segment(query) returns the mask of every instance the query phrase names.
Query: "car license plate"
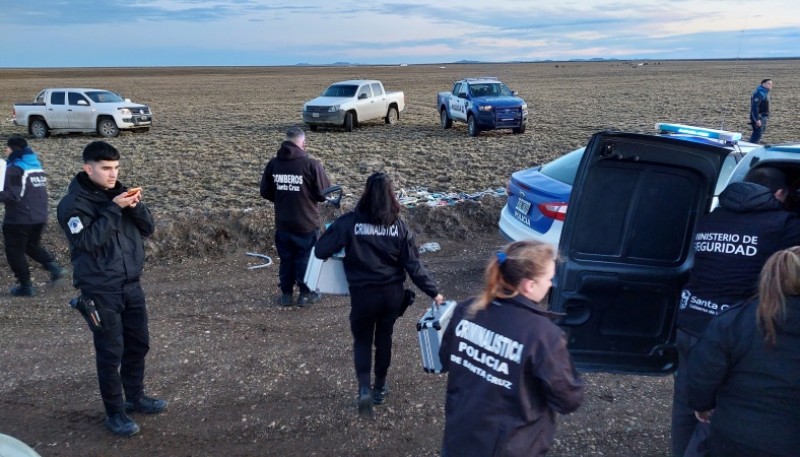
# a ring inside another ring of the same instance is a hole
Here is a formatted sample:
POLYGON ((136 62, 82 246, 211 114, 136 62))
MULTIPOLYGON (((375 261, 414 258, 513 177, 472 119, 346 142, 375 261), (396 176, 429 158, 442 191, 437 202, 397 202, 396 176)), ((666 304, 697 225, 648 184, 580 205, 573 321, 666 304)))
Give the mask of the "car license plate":
POLYGON ((312 114, 312 118, 317 118, 319 117, 319 113, 315 113, 317 112, 313 113, 312 114))
POLYGON ((522 213, 523 214, 527 214, 531 206, 531 203, 527 201, 520 198, 517 203, 516 206, 516 210, 522 213))

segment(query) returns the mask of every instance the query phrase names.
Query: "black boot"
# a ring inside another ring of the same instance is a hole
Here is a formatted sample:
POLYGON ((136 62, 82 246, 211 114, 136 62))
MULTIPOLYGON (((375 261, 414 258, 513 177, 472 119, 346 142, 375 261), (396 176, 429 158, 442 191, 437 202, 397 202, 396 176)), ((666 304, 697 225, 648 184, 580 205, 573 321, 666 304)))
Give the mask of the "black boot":
POLYGON ((50 262, 45 264, 45 268, 50 272, 51 276, 51 281, 54 283, 58 281, 64 277, 65 271, 58 263, 54 262, 50 262))
POLYGON ((360 387, 359 391, 358 408, 359 415, 362 417, 371 418, 373 417, 373 400, 370 388, 368 387, 360 387))
POLYGON ((29 281, 21 283, 20 285, 15 286, 10 289, 10 295, 17 297, 31 297, 37 294, 32 285, 33 284, 29 281))

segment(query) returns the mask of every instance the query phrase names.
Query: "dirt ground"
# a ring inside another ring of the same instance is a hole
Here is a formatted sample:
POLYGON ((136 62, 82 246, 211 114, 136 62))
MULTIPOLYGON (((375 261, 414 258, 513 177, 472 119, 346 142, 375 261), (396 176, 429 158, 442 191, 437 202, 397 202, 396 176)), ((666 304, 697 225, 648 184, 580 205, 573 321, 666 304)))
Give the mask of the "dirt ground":
MULTIPOLYGON (((324 163, 333 181, 345 187, 351 205, 368 175, 377 169, 390 173, 399 187, 423 186, 435 191, 474 191, 505 186, 510 172, 546 161, 583 144, 593 132, 609 128, 652 132, 654 122, 671 121, 748 132, 748 95, 763 77, 774 78, 772 114, 765 142, 800 141, 800 120, 794 111, 800 100, 800 60, 725 62, 621 62, 325 68, 167 68, 0 70, 0 112, 11 113, 11 103, 28 100, 46 86, 109 88, 152 107, 156 123, 149 133, 125 133, 109 141, 122 151, 122 183, 144 187, 144 197, 157 218, 157 232, 149 242, 144 284, 149 301, 151 344, 146 380, 148 392, 171 401, 168 411, 158 416, 135 416, 143 431, 132 439, 117 439, 102 428, 103 411, 98 392, 89 331, 66 303, 75 292, 69 285, 48 287, 43 270, 33 273, 41 294, 31 299, 12 298, 4 291, 15 282, 6 266, 0 273, 0 432, 20 438, 44 456, 146 455, 151 456, 276 455, 357 456, 436 456, 442 434, 445 377, 422 372, 414 322, 423 313, 424 299, 398 321, 388 400, 371 422, 357 419, 346 297, 330 297, 307 309, 277 307, 277 267, 248 271, 257 260, 244 254, 251 250, 275 256, 271 207, 259 197, 257 188, 264 165, 277 148, 287 127, 300 124, 301 105, 336 80, 362 77, 382 79, 389 89, 405 90, 408 107, 396 126, 373 121, 350 133, 334 130, 308 132, 308 151, 324 163), (437 91, 449 90, 456 78, 497 75, 527 100, 531 114, 528 133, 488 132, 471 139, 463 125, 441 130, 434 103, 437 91)), ((587 400, 578 412, 559 420, 554 456, 667 456, 672 378, 587 373, 587 400)), ((495 225, 504 198, 485 197, 482 201, 443 208, 418 208, 404 213, 422 242, 439 241, 443 250, 422 255, 446 296, 460 300, 478 291, 485 258, 501 241, 495 225)), ((28 142, 40 153, 48 173, 52 210, 80 165, 80 152, 93 135, 61 135, 28 142)), ((45 241, 64 263, 69 259, 63 235, 51 223, 45 241)), ((23 131, 0 118, 0 139, 23 131)))

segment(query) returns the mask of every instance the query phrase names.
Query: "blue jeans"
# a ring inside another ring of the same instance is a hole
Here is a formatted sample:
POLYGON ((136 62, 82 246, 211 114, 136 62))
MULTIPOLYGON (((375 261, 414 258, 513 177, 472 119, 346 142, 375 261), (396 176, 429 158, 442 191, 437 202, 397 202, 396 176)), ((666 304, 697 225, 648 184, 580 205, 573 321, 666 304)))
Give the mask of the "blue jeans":
POLYGON ((310 254, 318 238, 318 229, 308 233, 296 233, 285 231, 276 231, 275 236, 275 243, 280 260, 279 273, 279 278, 280 288, 283 294, 292 294, 295 284, 299 286, 300 293, 309 293, 309 289, 304 283, 304 278, 306 271, 310 254))
POLYGON ((757 127, 755 122, 751 121, 751 125, 753 130, 752 134, 748 142, 755 143, 759 143, 760 140, 767 127, 768 116, 762 116, 761 122, 761 126, 757 127))

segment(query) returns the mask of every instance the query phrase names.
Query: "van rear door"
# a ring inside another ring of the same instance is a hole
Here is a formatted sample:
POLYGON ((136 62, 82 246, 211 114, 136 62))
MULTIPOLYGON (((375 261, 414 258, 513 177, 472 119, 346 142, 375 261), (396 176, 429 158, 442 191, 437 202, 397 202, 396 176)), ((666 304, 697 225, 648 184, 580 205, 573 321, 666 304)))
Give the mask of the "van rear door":
POLYGON ((559 251, 561 259, 550 299, 551 310, 567 314, 559 323, 568 332, 570 351, 577 366, 585 370, 595 370, 640 373, 668 373, 676 368, 677 355, 674 346, 674 320, 681 290, 693 262, 692 242, 697 219, 709 208, 718 174, 728 152, 726 148, 661 136, 605 132, 593 136, 579 165, 561 238, 559 251))

